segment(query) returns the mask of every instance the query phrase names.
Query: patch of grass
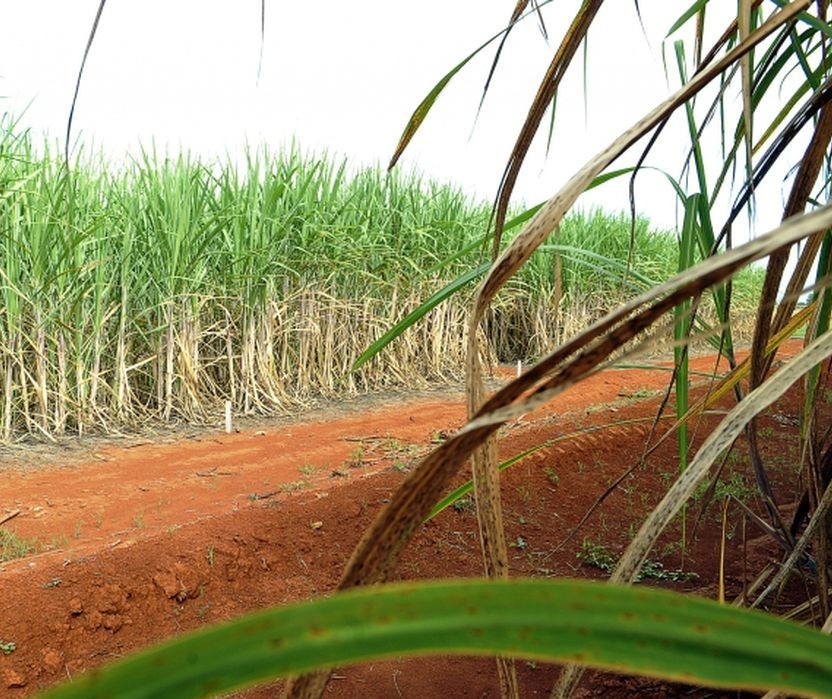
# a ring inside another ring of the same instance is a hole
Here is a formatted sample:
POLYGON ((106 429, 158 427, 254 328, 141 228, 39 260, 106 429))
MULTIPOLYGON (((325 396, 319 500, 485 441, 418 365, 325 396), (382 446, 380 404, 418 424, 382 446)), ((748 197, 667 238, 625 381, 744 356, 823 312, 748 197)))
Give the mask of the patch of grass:
POLYGON ((664 557, 668 556, 681 551, 683 547, 679 540, 675 540, 667 543, 661 548, 660 555, 664 557))
POLYGON ((26 539, 18 536, 15 532, 4 529, 0 529, 0 562, 3 562, 25 557, 27 555, 36 551, 37 545, 35 539, 26 539))
POLYGON ((316 472, 317 468, 316 466, 307 464, 297 469, 301 474, 305 476, 311 476, 316 472))
POLYGON ((684 571, 679 569, 666 570, 661 562, 653 560, 647 560, 644 564, 638 576, 637 580, 648 579, 675 582, 687 582, 696 580, 699 578, 698 574, 692 571, 684 571))
POLYGON ((585 538, 582 543, 581 548, 576 555, 581 562, 592 567, 597 568, 606 572, 610 572, 614 569, 617 558, 613 556, 605 546, 595 543, 585 538))
POLYGON ((475 506, 473 496, 467 495, 454 502, 452 506, 455 511, 459 513, 473 512, 475 510, 475 506))
POLYGON ((543 471, 547 479, 553 486, 557 486, 559 482, 559 476, 556 472, 553 467, 544 467, 543 471))
MULTIPOLYGON (((733 471, 727 479, 720 479, 716 484, 713 497, 715 501, 720 501, 729 496, 741 502, 746 503, 754 498, 758 493, 756 486, 752 484, 741 474, 733 471)), ((697 488, 692 497, 694 501, 700 500, 708 490, 709 483, 703 481, 697 488)))
POLYGON ((354 448, 349 457, 346 463, 347 466, 351 468, 359 468, 362 464, 364 459, 365 453, 365 449, 363 445, 359 445, 354 448))
POLYGON ((0 651, 5 655, 9 655, 16 650, 16 646, 15 642, 11 641, 5 641, 2 639, 0 639, 0 651))
MULTIPOLYGON (((576 555, 578 559, 587 565, 597 568, 611 574, 617 563, 617 558, 603 545, 584 539, 581 548, 576 555)), ((639 581, 645 579, 673 582, 685 582, 695 580, 700 576, 694 572, 677 569, 671 570, 665 569, 661 562, 653 560, 647 560, 642 567, 636 579, 639 581)))
POLYGON ((282 483, 279 487, 282 492, 296 492, 308 488, 310 485, 309 481, 303 480, 299 480, 290 482, 282 483))
POLYGON ((66 549, 69 545, 69 541, 66 535, 61 535, 59 536, 53 536, 48 547, 48 550, 53 550, 66 549))

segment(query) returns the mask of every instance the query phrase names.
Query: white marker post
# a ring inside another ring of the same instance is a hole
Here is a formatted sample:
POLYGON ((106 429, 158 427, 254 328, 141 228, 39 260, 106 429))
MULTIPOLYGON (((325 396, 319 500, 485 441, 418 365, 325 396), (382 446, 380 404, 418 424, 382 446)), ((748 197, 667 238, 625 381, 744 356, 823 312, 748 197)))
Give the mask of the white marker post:
POLYGON ((518 359, 517 364, 517 377, 520 377, 522 372, 522 360, 518 359))
POLYGON ((225 429, 226 433, 232 433, 232 415, 231 408, 232 410, 232 405, 230 400, 225 400, 225 429))

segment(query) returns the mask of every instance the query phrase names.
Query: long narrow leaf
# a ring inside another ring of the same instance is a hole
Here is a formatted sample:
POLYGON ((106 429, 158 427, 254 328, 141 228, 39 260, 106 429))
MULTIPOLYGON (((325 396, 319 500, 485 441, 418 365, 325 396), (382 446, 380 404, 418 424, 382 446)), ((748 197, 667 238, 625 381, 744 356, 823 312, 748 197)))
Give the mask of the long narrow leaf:
POLYGON ((490 263, 484 263, 463 274, 438 291, 418 307, 411 312, 374 342, 357 358, 351 367, 351 371, 356 371, 386 346, 443 301, 486 272, 490 268, 490 263))
POLYGON ((531 13, 511 19, 510 24, 483 43, 445 74, 416 108, 410 118, 402 134, 387 169, 393 168, 441 94, 453 77, 475 57, 497 39, 507 34, 514 26, 518 22, 531 13))
POLYGON ((682 27, 689 19, 695 15, 707 4, 708 0, 696 0, 672 25, 668 31, 665 38, 669 37, 676 31, 682 27))
MULTIPOLYGON (((435 517, 441 512, 460 500, 473 490, 473 481, 469 480, 440 500, 426 518, 425 523, 435 517)), ((499 469, 501 472, 521 461, 527 457, 545 447, 549 446, 552 442, 548 441, 524 451, 499 464, 499 469)))
POLYGON ((803 695, 832 696, 832 637, 770 616, 665 591, 562 580, 524 580, 508 582, 456 581, 402 584, 360 589, 317 600, 256 613, 233 622, 185 636, 90 673, 43 695, 41 699, 140 699, 204 697, 299 672, 384 657, 434 653, 489 655, 499 653, 545 661, 579 661, 596 667, 728 688, 781 689, 803 695))

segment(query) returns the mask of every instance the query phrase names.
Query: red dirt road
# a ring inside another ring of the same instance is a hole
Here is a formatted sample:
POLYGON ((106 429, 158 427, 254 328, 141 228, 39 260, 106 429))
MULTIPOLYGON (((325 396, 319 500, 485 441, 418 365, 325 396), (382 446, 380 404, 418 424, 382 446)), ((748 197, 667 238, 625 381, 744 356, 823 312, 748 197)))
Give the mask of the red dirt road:
MULTIPOLYGON (((235 434, 207 433, 171 444, 102 447, 88 460, 63 466, 57 453, 53 464, 31 466, 19 450, 2 459, 0 486, 0 516, 20 512, 1 526, 21 539, 34 541, 40 552, 0 564, 0 641, 15 643, 15 651, 0 655, 0 696, 21 697, 167 636, 261 607, 314 596, 332 590, 359 535, 403 477, 399 470, 412 467, 434 440, 464 423, 461 395, 433 396, 384 404, 364 412, 269 427, 263 425, 235 434)), ((534 422, 523 421, 507 429, 500 448, 506 457, 551 438, 595 425, 601 427, 538 452, 504 474, 505 507, 515 575, 601 575, 575 558, 584 538, 618 552, 628 541, 628 531, 659 497, 676 468, 673 439, 657 451, 646 468, 632 475, 565 548, 554 550, 611 480, 639 457, 658 400, 649 393, 663 389, 670 375, 666 371, 612 370, 596 375, 557 398, 534 422)), ((434 658, 408 661, 395 660, 337 671, 326 696, 353 697, 497 697, 491 660, 434 658)), ((476 517, 464 507, 447 511, 420 532, 397 571, 403 579, 479 574, 476 517)), ((685 566, 699 573, 698 581, 673 586, 713 594, 717 528, 706 526, 686 553, 685 566)), ((674 695, 675 689, 664 684, 605 677, 585 683, 584 696, 674 695)), ((556 669, 520 663, 524 696, 546 696, 556 669)), ((737 559, 729 570, 729 587, 740 589, 742 563, 737 559)), ((665 567, 680 565, 669 534, 665 567)), ((712 371, 712 358, 693 359, 693 369, 712 371)), ((250 690, 249 696, 274 696, 274 690, 250 690)), ((774 410, 794 411, 794 397, 774 410)))

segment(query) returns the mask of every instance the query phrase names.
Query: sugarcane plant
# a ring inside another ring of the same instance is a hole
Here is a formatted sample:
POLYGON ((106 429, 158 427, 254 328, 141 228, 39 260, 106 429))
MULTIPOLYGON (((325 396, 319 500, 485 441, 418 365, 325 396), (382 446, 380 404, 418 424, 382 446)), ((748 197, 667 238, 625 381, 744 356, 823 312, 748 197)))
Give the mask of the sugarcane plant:
MULTIPOLYGON (((485 239, 493 255, 473 301, 467 322, 466 363, 469 421, 422 459, 369 527, 348 562, 334 596, 270 610, 169 642, 50 692, 48 696, 201 696, 287 675, 285 697, 320 697, 334 665, 384 656, 431 652, 497 655, 499 684, 504 698, 521 694, 512 660, 518 657, 567 663, 551 695, 569 696, 586 665, 721 687, 779 691, 806 696, 832 696, 832 649, 828 573, 828 534, 832 446, 817 400, 832 344, 829 322, 830 207, 828 155, 832 129, 827 47, 831 34, 826 2, 739 0, 736 12, 709 48, 704 45, 708 0, 683 4, 669 35, 691 26, 695 45, 673 47, 680 87, 585 164, 509 238, 504 235, 517 173, 571 63, 604 5, 603 0, 584 0, 554 54, 507 164, 485 239), (674 379, 680 473, 657 507, 648 515, 610 576, 610 585, 571 581, 509 580, 496 455, 497 429, 530 412, 618 357, 638 351, 649 331, 671 334, 677 346, 674 379), (631 168, 610 170, 613 161, 647 136, 649 149, 673 114, 682 110, 690 130, 688 177, 673 178, 683 214, 676 273, 638 292, 581 331, 563 339, 520 376, 489 396, 483 386, 481 327, 496 296, 545 245, 558 245, 558 228, 582 191, 610 176, 638 177, 643 157, 631 168), (788 553, 750 606, 760 606, 799 565, 811 571, 823 628, 804 628, 767 614, 673 593, 631 587, 656 540, 735 441, 746 440, 763 511, 757 516, 788 553), (408 542, 446 493, 452 477, 471 461, 485 571, 481 581, 386 584, 408 542), (791 521, 783 514, 759 447, 758 414, 800 381, 805 392, 798 439, 806 494, 791 521), (693 454, 683 427, 710 399, 689 404, 685 348, 694 333, 712 340, 735 369, 715 389, 736 403, 693 454), (732 244, 731 226, 795 142, 803 143, 780 225, 741 245, 732 244), (760 260, 768 260, 747 365, 736 362, 731 279, 741 270, 760 260), (802 349, 774 370, 779 344, 799 326, 806 328, 802 349), (727 216, 719 217, 716 202, 735 172, 740 183, 727 216), (712 153, 703 135, 711 129, 721 129, 728 147, 712 153), (790 93, 772 114, 763 109, 779 87, 790 93), (784 278, 788 255, 801 243, 795 270, 784 278), (715 315, 704 325, 701 307, 709 298, 715 315), (737 115, 729 116, 737 94, 737 115)), ((392 161, 396 161, 439 97, 476 51, 445 75, 416 109, 392 161)), ((517 0, 507 28, 493 40, 504 42, 514 26, 561 6, 517 0)), ((436 306, 464 284, 458 283, 428 302, 436 306)))

